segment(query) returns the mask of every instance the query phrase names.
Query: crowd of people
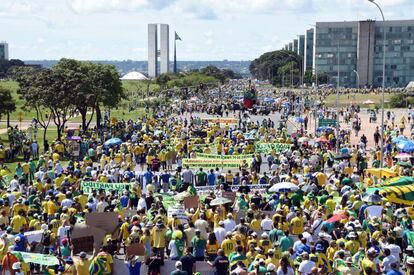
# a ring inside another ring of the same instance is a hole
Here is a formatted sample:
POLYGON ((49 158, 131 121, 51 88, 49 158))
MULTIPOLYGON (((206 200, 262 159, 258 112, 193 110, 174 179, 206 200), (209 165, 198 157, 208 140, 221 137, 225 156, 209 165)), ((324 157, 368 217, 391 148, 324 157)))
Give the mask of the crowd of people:
MULTIPOLYGON (((313 109, 304 103, 311 96, 291 92, 277 95, 279 99, 267 105, 272 114, 266 117, 253 115, 243 108, 235 93, 252 83, 236 82, 212 93, 206 92, 195 98, 180 101, 168 106, 160 106, 136 121, 116 121, 99 130, 80 131, 78 143, 80 150, 76 156, 67 153, 74 133, 67 134, 59 141, 53 142, 48 150, 42 150, 31 143, 29 152, 12 172, 4 162, 0 174, 6 180, 0 201, 0 261, 3 274, 112 274, 116 272, 114 262, 122 257, 130 274, 138 274, 144 269, 150 274, 188 275, 206 272, 198 270, 202 263, 218 274, 286 275, 301 274, 414 274, 413 227, 414 209, 412 205, 391 200, 377 190, 371 193, 367 190, 390 180, 385 177, 373 175, 366 169, 379 167, 381 154, 379 147, 380 128, 374 134, 375 143, 368 144, 366 138, 352 145, 350 132, 327 127, 313 131, 306 123, 317 118, 337 118, 347 123, 362 116, 360 108, 350 107, 338 114, 320 104, 313 109), (77 252, 71 240, 71 232, 76 224, 82 223, 86 213, 116 212, 119 220, 117 229, 105 237, 98 250, 77 252), (193 166, 185 163, 201 154, 223 157, 250 157, 235 167, 225 168, 222 164, 207 167, 193 166), (56 257, 59 263, 49 266, 26 261, 19 253, 40 253, 56 257), (82 187, 82 181, 105 183, 125 183, 124 190, 94 190, 86 192, 82 187), (170 211, 170 207, 183 204, 184 197, 199 197, 198 203, 187 208, 179 215, 170 211), (145 247, 144 255, 126 255, 127 247, 137 243, 145 247), (29 242, 26 232, 43 231, 40 242, 29 242), (281 149, 271 146, 263 151, 258 149, 258 143, 291 145, 281 149), (214 110, 216 121, 205 119, 207 110, 214 110), (163 266, 166 261, 174 261, 174 270, 164 270, 163 266), (115 137, 121 141, 111 144, 105 143, 115 137), (305 118, 293 123, 280 118, 293 120, 298 117, 305 118), (280 185, 284 188, 271 190, 280 185)), ((396 123, 390 122, 385 130, 384 163, 395 177, 412 177, 412 169, 409 162, 402 166, 395 158, 400 151, 393 141, 395 133, 404 134, 396 123)), ((263 91, 257 86, 258 95, 273 96, 267 89, 263 91)))

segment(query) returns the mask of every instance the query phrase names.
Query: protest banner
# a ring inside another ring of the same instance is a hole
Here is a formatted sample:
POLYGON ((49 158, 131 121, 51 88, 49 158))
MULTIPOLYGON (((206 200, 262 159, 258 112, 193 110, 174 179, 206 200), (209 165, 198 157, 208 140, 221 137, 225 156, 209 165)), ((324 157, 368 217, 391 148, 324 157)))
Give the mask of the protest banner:
POLYGON ((29 244, 34 243, 40 243, 42 239, 43 231, 41 230, 36 230, 38 231, 33 231, 25 232, 24 235, 26 237, 29 244))
POLYGON ((192 169, 200 168, 214 168, 218 167, 223 168, 239 168, 243 161, 242 159, 200 159, 196 158, 198 159, 184 159, 182 160, 182 164, 184 167, 188 166, 192 169))
POLYGON ((128 257, 135 255, 136 256, 144 256, 145 254, 145 248, 144 244, 140 243, 135 243, 126 247, 126 253, 128 257))
POLYGON ((292 144, 280 143, 265 143, 259 142, 255 144, 255 146, 256 152, 268 154, 269 153, 272 151, 275 151, 276 153, 280 153, 290 149, 293 145, 292 144))
POLYGON ((132 190, 132 184, 130 183, 108 183, 100 182, 82 181, 81 184, 81 189, 85 194, 89 194, 92 193, 92 190, 103 190, 106 192, 110 192, 114 191, 117 193, 121 193, 125 190, 127 186, 129 186, 129 190, 132 190))
POLYGON ((38 253, 34 253, 24 252, 13 251, 12 253, 21 261, 25 263, 32 263, 47 266, 51 266, 58 265, 59 261, 57 257, 50 255, 38 253))
POLYGON ((227 124, 230 125, 234 125, 238 123, 238 119, 234 118, 201 118, 202 121, 207 121, 205 122, 210 123, 217 124, 217 123, 225 125, 227 124))
POLYGON ((118 225, 118 214, 114 212, 104 212, 100 213, 94 212, 96 213, 86 213, 85 218, 86 225, 92 226, 103 230, 108 234, 112 234, 117 227, 118 225))
POLYGON ((253 157, 253 154, 232 155, 225 155, 213 154, 197 153, 196 155, 197 159, 216 159, 241 160, 245 160, 249 162, 250 162, 253 157))
MULTIPOLYGON (((202 194, 217 190, 218 190, 218 186, 214 185, 215 186, 199 186, 195 187, 196 190, 198 194, 202 194)), ((252 185, 243 185, 248 187, 253 191, 264 191, 270 186, 266 184, 254 184, 252 185)), ((232 185, 230 188, 232 192, 237 192, 242 185, 232 185)))
POLYGON ((169 206, 167 212, 168 219, 173 217, 173 215, 174 213, 179 220, 183 223, 188 223, 188 218, 185 212, 185 209, 183 205, 176 205, 172 206, 169 206))
POLYGON ((74 247, 74 254, 77 254, 83 251, 84 252, 93 252, 94 246, 94 236, 85 236, 87 237, 72 238, 71 240, 72 244, 74 247))
POLYGON ((193 208, 197 208, 199 203, 199 196, 190 196, 192 197, 188 197, 184 198, 184 205, 185 209, 193 208))
POLYGON ((374 206, 370 206, 365 209, 368 218, 378 217, 380 218, 382 214, 383 206, 373 205, 374 206))

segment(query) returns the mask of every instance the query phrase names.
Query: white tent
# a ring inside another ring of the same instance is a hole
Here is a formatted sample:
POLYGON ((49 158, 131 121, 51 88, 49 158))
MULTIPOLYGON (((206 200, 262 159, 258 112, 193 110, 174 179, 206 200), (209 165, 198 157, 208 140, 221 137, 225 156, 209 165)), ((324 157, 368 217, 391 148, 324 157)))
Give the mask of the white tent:
POLYGON ((410 81, 406 87, 406 90, 410 91, 414 91, 414 81, 411 81, 411 83, 410 81))
POLYGON ((139 72, 133 71, 128 73, 122 77, 121 76, 121 80, 147 80, 148 78, 143 74, 139 72))

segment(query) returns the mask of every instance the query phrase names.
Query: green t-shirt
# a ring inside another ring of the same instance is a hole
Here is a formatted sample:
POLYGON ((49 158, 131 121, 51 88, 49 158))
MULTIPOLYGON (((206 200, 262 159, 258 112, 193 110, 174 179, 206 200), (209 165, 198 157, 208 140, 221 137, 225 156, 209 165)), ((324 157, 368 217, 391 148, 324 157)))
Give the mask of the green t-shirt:
POLYGON ((207 182, 207 175, 204 171, 200 171, 196 173, 196 175, 197 183, 201 185, 205 185, 207 182))
POLYGON ((293 241, 290 237, 285 236, 280 239, 280 247, 282 252, 288 251, 289 249, 289 248, 293 247, 294 242, 293 241))

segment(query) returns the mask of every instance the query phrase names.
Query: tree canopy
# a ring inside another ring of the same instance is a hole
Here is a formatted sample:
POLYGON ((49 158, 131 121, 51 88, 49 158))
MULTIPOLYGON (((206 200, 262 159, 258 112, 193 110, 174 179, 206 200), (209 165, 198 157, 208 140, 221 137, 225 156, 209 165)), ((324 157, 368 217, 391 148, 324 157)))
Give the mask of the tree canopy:
POLYGON ((46 131, 48 123, 51 118, 57 127, 58 140, 60 139, 66 123, 71 116, 77 111, 82 115, 82 129, 86 130, 93 116, 93 112, 97 112, 97 125, 99 128, 100 122, 100 105, 108 107, 115 107, 124 98, 124 94, 118 72, 112 65, 95 64, 90 62, 85 62, 69 59, 63 59, 51 69, 31 70, 25 69, 15 75, 19 86, 18 92, 25 101, 25 107, 36 110, 38 121, 46 131), (88 109, 92 111, 91 119, 86 122, 88 109))
POLYGON ((6 126, 9 126, 9 114, 14 111, 16 110, 16 103, 13 97, 10 89, 0 86, 0 120, 2 117, 2 115, 6 114, 8 118, 7 123, 8 125, 6 126))
POLYGON ((293 83, 293 85, 298 85, 300 82, 300 73, 302 70, 302 58, 294 52, 285 50, 279 50, 277 51, 269 52, 265 53, 258 58, 252 61, 249 67, 250 73, 256 78, 260 80, 270 80, 272 84, 280 86, 284 84, 288 84, 293 83))

